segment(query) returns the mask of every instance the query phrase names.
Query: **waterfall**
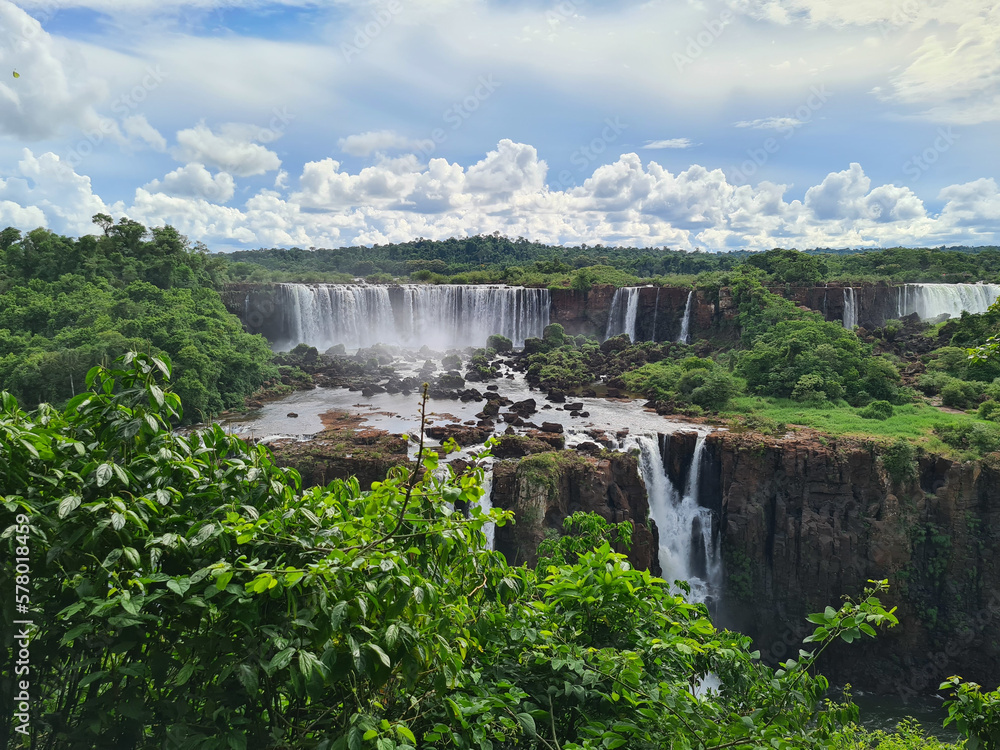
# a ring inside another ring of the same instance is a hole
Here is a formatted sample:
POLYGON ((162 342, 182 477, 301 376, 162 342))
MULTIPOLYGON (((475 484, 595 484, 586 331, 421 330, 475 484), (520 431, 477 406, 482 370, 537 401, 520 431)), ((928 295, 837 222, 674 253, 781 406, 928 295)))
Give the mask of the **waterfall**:
POLYGON ((623 333, 628 334, 631 341, 636 342, 636 325, 640 287, 624 287, 616 290, 615 294, 612 300, 608 323, 605 338, 609 338, 623 333))
POLYGON ((548 290, 490 285, 475 286, 453 285, 407 285, 395 287, 375 285, 323 285, 281 284, 282 302, 288 322, 286 341, 276 343, 282 348, 291 348, 300 343, 306 343, 323 351, 338 343, 353 350, 379 343, 412 347, 429 346, 440 349, 470 346, 482 347, 491 333, 504 335, 520 348, 527 337, 539 337, 549 322, 550 298, 548 290))
MULTIPOLYGON (((485 472, 483 484, 483 488, 484 492, 479 501, 479 506, 485 514, 492 511, 493 469, 491 468, 485 472)), ((487 542, 487 547, 490 551, 495 549, 495 523, 489 522, 483 528, 487 542)))
POLYGON ((694 290, 691 290, 687 298, 680 332, 677 343, 689 344, 691 339, 690 332, 690 322, 693 309, 694 290))
POLYGON ((640 468, 649 499, 650 512, 659 532, 659 561, 666 581, 685 580, 690 584, 692 601, 705 602, 718 597, 722 578, 721 552, 713 531, 712 511, 698 504, 699 475, 705 446, 705 435, 698 435, 690 470, 683 488, 676 487, 669 478, 664 463, 662 449, 658 437, 644 436, 635 439, 635 445, 640 449, 640 468))
POLYGON ((844 300, 843 323, 844 328, 848 330, 853 330, 858 324, 858 319, 856 299, 856 292, 854 288, 844 287, 844 300))
POLYGON ((975 314, 984 313, 1000 296, 1000 284, 904 284, 897 289, 897 315, 901 318, 916 312, 921 319, 930 319, 946 314, 952 317, 960 317, 963 311, 975 314))

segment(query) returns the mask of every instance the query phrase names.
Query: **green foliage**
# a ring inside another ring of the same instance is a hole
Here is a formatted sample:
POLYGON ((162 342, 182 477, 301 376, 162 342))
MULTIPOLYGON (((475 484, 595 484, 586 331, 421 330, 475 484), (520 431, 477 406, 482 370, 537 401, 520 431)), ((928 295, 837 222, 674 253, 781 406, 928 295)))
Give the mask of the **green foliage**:
POLYGON ((978 402, 986 387, 986 383, 978 382, 963 381, 953 378, 943 385, 940 392, 943 405, 954 408, 967 409, 974 407, 978 402))
POLYGON ((769 274, 774 281, 787 284, 810 285, 817 283, 827 276, 827 265, 821 257, 802 253, 795 250, 775 249, 768 251, 751 254, 746 261, 747 265, 759 268, 769 274))
POLYGON ((545 326, 543 333, 543 340, 552 347, 560 347, 567 344, 567 339, 563 325, 556 323, 545 326))
POLYGON ((0 261, 0 386, 14 394, 24 405, 65 402, 83 389, 84 374, 94 365, 109 362, 133 348, 170 357, 175 365, 175 390, 183 397, 191 422, 242 404, 244 399, 277 371, 269 364, 270 350, 263 338, 245 333, 239 321, 227 312, 213 286, 220 262, 188 244, 172 227, 149 229, 123 218, 116 226, 108 216, 99 214, 94 218, 106 234, 99 238, 87 236, 74 240, 39 229, 16 240, 12 235, 0 261))
POLYGON ((513 351, 513 342, 508 338, 499 334, 495 334, 488 337, 487 342, 487 349, 492 349, 499 353, 509 353, 513 351))
POLYGON ((559 566, 576 564, 581 556, 606 542, 627 551, 631 544, 632 526, 631 522, 609 523, 595 513, 576 512, 566 518, 563 523, 563 534, 553 538, 547 538, 540 543, 537 550, 538 558, 535 569, 543 574, 552 566, 559 566))
POLYGON ((896 385, 900 375, 888 361, 871 356, 871 347, 861 343, 855 334, 836 324, 813 319, 781 320, 756 337, 753 348, 741 353, 735 371, 746 379, 749 390, 754 393, 811 402, 844 398, 853 404, 865 400, 865 396, 879 396, 883 400, 892 400, 899 394, 896 385))
MULTIPOLYGON (((748 638, 714 628, 703 605, 689 603, 662 580, 633 568, 605 542, 588 552, 566 541, 572 562, 549 565, 544 574, 508 567, 501 556, 485 549, 484 525, 509 520, 509 514, 480 512, 482 471, 443 472, 435 451, 363 492, 354 480, 301 491, 297 473, 275 466, 265 446, 250 446, 216 427, 184 437, 169 430, 181 402, 163 383, 171 365, 147 355, 132 354, 116 369, 95 368, 87 377, 91 391, 76 398, 61 413, 48 405, 26 414, 9 394, 0 394, 0 526, 10 557, 31 546, 33 732, 38 745, 56 749, 83 747, 179 748, 310 748, 332 750, 480 747, 534 748, 703 747, 835 748, 837 732, 858 714, 852 707, 822 704, 828 681, 813 673, 816 660, 834 640, 851 642, 897 620, 878 603, 885 582, 874 584, 861 598, 812 616, 814 647, 772 670, 760 664, 748 638), (697 692, 696 685, 710 672, 722 681, 719 690, 697 692)), ((593 537, 610 532, 582 518, 577 528, 593 537)), ((0 718, 3 740, 12 737, 10 712, 0 718)), ((3 608, 4 628, 13 633, 10 610, 3 608)), ((0 586, 14 590, 6 566, 0 586)))
POLYGON ((887 401, 874 401, 862 409, 858 412, 861 417, 865 419, 885 420, 891 418, 893 414, 893 406, 887 401))
POLYGON ((912 444, 903 439, 898 439, 889 446, 883 449, 881 453, 882 462, 893 481, 899 483, 915 477, 917 473, 916 450, 912 444))
POLYGON ((740 392, 741 388, 734 376, 711 359, 694 357, 689 357, 680 362, 664 360, 648 364, 622 375, 629 391, 643 394, 648 398, 658 401, 692 404, 715 411, 725 408, 731 398, 740 392))
POLYGON ((974 422, 970 421, 957 423, 941 425, 934 428, 934 432, 948 445, 963 450, 972 450, 979 454, 983 454, 1000 450, 1000 424, 989 422, 974 422))
POLYGON ((802 285, 838 279, 908 282, 959 282, 996 278, 1000 271, 1000 252, 997 248, 955 249, 894 248, 875 251, 803 252, 779 249, 758 253, 739 251, 726 253, 606 246, 549 246, 522 238, 511 239, 498 233, 436 241, 423 239, 371 247, 266 249, 234 252, 225 258, 227 275, 235 280, 284 281, 346 281, 345 274, 371 269, 397 277, 408 276, 425 280, 450 281, 459 275, 471 283, 506 283, 586 290, 586 284, 634 285, 640 280, 689 286, 697 275, 698 289, 718 289, 738 266, 750 267, 764 283, 802 285), (360 256, 370 265, 358 266, 360 256))
POLYGON ((977 411, 977 415, 980 419, 997 422, 1000 421, 1000 402, 991 398, 981 403, 977 411))
POLYGON ((868 730, 856 724, 849 725, 837 734, 835 749, 840 750, 946 750, 957 747, 969 747, 963 744, 958 746, 943 742, 928 735, 914 719, 906 719, 899 723, 894 731, 876 730, 868 730))
POLYGON ((801 310, 793 302, 771 292, 763 286, 764 274, 760 271, 751 267, 731 275, 727 279, 738 312, 737 319, 744 345, 749 346, 780 322, 797 320, 822 321, 822 317, 815 313, 801 310))
POLYGON ((979 685, 973 682, 963 682, 959 676, 952 676, 940 685, 939 690, 952 690, 952 698, 944 703, 949 713, 945 726, 955 723, 959 730, 968 738, 965 747, 969 750, 997 750, 1000 746, 1000 691, 996 691, 984 693, 979 685))

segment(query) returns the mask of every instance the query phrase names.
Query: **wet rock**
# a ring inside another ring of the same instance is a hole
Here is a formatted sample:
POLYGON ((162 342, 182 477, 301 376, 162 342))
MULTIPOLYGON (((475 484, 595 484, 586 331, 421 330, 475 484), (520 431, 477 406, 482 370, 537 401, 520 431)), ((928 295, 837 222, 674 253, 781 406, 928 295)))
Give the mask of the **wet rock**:
POLYGON ((597 513, 610 522, 632 521, 633 532, 630 549, 622 549, 637 568, 645 568, 658 575, 658 538, 655 528, 645 524, 650 512, 645 487, 639 475, 637 458, 623 453, 608 457, 584 455, 576 451, 560 451, 522 458, 518 461, 500 461, 495 464, 493 501, 496 507, 514 511, 516 522, 497 529, 496 547, 512 565, 535 564, 538 544, 550 534, 561 534, 564 519, 576 511, 597 513))
POLYGON ((581 391, 581 396, 588 398, 597 398, 597 392, 592 389, 585 389, 581 391))
POLYGON ((585 453, 596 454, 602 452, 603 448, 596 443, 588 441, 575 445, 575 450, 585 453))
POLYGON ((553 390, 548 393, 546 398, 550 401, 557 403, 564 403, 566 399, 565 394, 561 391, 557 390, 553 390))
POLYGON ((447 425, 437 425, 427 428, 425 432, 428 437, 444 442, 449 439, 453 439, 458 444, 462 446, 481 444, 490 436, 491 430, 485 428, 471 427, 459 424, 451 424, 447 425))
POLYGON ((608 449, 612 449, 616 447, 616 443, 608 434, 601 430, 595 429, 593 430, 589 430, 584 434, 586 434, 599 444, 608 449))
POLYGON ((575 403, 569 403, 565 404, 562 408, 567 411, 582 411, 584 408, 584 404, 581 402, 577 402, 575 403))
POLYGON ((291 418, 297 418, 300 416, 296 413, 294 412, 291 412, 287 413, 286 417, 291 418))
POLYGON ((562 425, 558 423, 547 422, 543 422, 540 429, 544 432, 551 433, 563 433, 564 429, 562 425))
POLYGON ((465 383, 465 379, 457 372, 448 372, 441 375, 437 379, 437 384, 440 388, 451 389, 459 389, 464 387, 465 383))
POLYGON ((503 435, 492 449, 493 456, 501 459, 518 458, 537 453, 546 452, 552 450, 552 446, 545 441, 526 435, 503 435))
POLYGON ((499 386, 494 384, 492 384, 487 386, 487 390, 492 391, 497 391, 499 390, 499 386))
POLYGON ((509 406, 510 411, 514 412, 526 418, 537 411, 537 405, 535 399, 527 399, 515 403, 509 406))

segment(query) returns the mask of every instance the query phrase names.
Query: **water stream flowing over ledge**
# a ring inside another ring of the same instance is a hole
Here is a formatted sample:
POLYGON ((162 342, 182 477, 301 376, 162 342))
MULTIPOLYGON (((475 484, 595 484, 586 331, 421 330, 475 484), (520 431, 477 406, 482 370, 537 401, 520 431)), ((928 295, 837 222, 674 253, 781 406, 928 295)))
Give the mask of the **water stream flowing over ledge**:
POLYGON ((551 304, 549 290, 506 286, 423 285, 385 286, 381 285, 281 284, 279 302, 286 311, 287 328, 284 340, 273 342, 277 349, 289 349, 302 342, 323 351, 339 344, 350 350, 378 344, 398 345, 418 348, 424 345, 439 349, 470 346, 485 346, 488 335, 499 334, 511 339, 516 347, 523 346, 525 338, 540 336, 548 323, 551 304))

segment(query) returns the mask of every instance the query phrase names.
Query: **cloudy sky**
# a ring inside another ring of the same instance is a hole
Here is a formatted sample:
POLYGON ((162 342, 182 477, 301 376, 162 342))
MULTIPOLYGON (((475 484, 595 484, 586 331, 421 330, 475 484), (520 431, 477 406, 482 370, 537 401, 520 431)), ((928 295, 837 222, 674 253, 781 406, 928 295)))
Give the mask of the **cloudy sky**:
POLYGON ((84 234, 99 211, 153 225, 169 224, 216 250, 274 246, 327 247, 494 232, 560 244, 595 243, 695 249, 1000 244, 1000 2, 986 0, 229 0, 0 0, 0 225, 84 234))

